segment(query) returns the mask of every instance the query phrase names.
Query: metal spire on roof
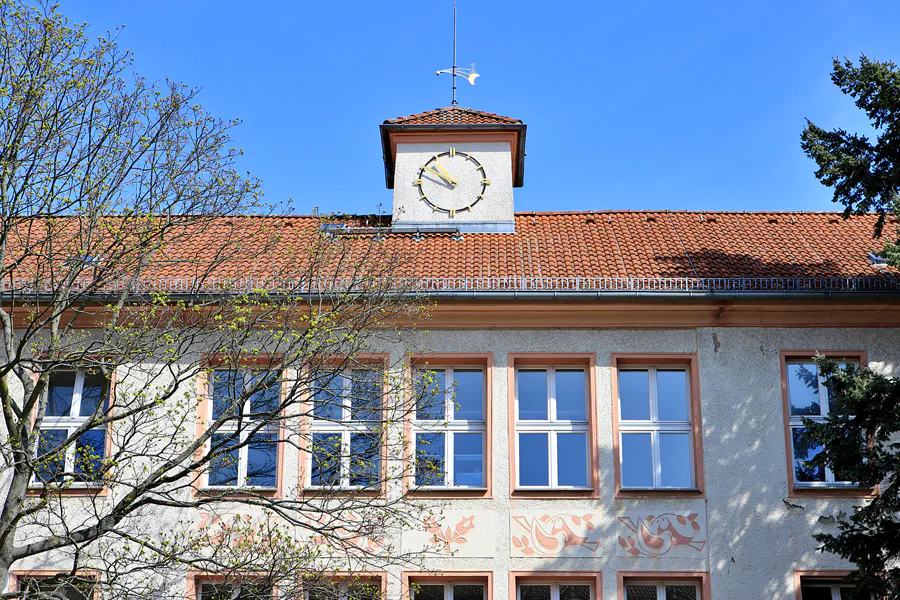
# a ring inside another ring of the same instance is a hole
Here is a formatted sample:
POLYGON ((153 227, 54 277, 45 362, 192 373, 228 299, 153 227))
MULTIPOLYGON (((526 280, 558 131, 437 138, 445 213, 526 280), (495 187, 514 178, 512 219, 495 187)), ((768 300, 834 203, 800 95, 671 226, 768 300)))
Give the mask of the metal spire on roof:
POLYGON ((475 69, 475 65, 473 62, 470 68, 461 68, 457 67, 457 44, 456 35, 457 11, 456 0, 453 1, 453 66, 449 69, 440 70, 436 72, 438 76, 443 73, 451 74, 452 78, 452 107, 458 104, 456 97, 457 90, 456 81, 456 77, 464 77, 470 84, 474 85, 476 78, 480 76, 475 69))

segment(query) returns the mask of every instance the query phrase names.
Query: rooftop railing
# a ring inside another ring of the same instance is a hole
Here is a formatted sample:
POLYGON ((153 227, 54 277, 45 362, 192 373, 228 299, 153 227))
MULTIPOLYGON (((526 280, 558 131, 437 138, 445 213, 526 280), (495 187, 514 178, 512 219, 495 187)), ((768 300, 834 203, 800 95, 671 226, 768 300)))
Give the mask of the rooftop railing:
MULTIPOLYGON (((100 285, 88 280, 74 282, 73 291, 101 294, 119 294, 127 290, 136 294, 164 293, 178 294, 250 293, 263 291, 275 293, 327 293, 358 292, 387 285, 406 292, 418 293, 485 292, 711 292, 900 292, 900 280, 887 274, 879 277, 819 277, 733 278, 652 277, 644 278, 592 277, 477 277, 399 278, 387 280, 354 280, 344 279, 318 280, 259 278, 164 278, 106 282, 100 285)), ((0 283, 0 292, 7 294, 53 294, 53 286, 22 280, 0 283)))

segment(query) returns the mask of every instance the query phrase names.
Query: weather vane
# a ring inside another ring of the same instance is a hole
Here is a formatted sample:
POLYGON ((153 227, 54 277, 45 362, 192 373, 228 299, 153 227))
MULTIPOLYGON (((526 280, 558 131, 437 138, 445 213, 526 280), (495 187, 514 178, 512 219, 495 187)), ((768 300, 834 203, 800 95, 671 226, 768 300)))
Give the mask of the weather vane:
POLYGON ((456 97, 457 88, 456 81, 456 77, 464 77, 470 84, 475 85, 475 79, 480 75, 476 72, 474 63, 471 64, 471 68, 457 68, 457 62, 456 39, 456 31, 457 15, 456 0, 454 0, 453 5, 453 63, 451 68, 437 71, 436 76, 445 73, 452 75, 452 105, 455 106, 458 104, 456 97))

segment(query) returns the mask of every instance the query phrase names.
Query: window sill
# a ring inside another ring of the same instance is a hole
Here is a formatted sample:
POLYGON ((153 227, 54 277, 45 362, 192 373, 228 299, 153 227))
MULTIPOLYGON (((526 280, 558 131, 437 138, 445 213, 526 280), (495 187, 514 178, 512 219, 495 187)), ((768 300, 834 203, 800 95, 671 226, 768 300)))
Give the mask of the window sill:
POLYGON ((833 498, 871 498, 880 495, 880 490, 878 486, 874 488, 861 488, 850 485, 795 485, 789 490, 789 497, 810 497, 833 498))
POLYGON ((441 499, 446 498, 492 498, 490 488, 486 486, 476 487, 431 486, 429 487, 419 486, 421 487, 409 487, 408 492, 409 496, 413 497, 441 499))
POLYGON ((230 498, 242 498, 259 496, 268 497, 276 497, 279 489, 271 487, 224 487, 206 487, 195 490, 196 495, 209 497, 214 496, 221 496, 225 499, 230 498))
POLYGON ((47 487, 42 484, 30 484, 26 492, 26 496, 38 496, 44 493, 61 496, 106 496, 108 493, 108 489, 105 484, 99 483, 94 484, 88 483, 74 483, 62 488, 55 488, 51 487, 48 492, 47 487))
POLYGON ((511 491, 511 497, 528 498, 594 498, 599 497, 598 491, 591 487, 579 488, 555 488, 533 487, 518 487, 511 491))
POLYGON ((380 486, 366 486, 368 487, 358 486, 343 487, 335 486, 307 486, 302 490, 302 494, 308 496, 329 496, 344 497, 354 495, 358 495, 368 497, 377 497, 382 495, 384 491, 380 486))
POLYGON ((615 498, 702 498, 704 494, 703 490, 698 488, 633 488, 621 488, 616 490, 615 498))

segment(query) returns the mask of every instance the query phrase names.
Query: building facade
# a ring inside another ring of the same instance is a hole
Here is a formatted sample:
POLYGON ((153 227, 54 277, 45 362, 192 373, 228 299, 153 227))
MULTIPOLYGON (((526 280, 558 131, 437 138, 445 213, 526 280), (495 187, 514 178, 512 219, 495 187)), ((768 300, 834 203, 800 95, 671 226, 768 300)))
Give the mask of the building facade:
MULTIPOLYGON (((878 491, 858 489, 835 474, 811 469, 804 462, 816 451, 795 443, 802 438, 802 418, 827 416, 827 392, 811 359, 817 352, 896 376, 900 363, 899 289, 895 273, 877 262, 878 241, 871 238, 874 216, 848 220, 831 213, 627 211, 515 213, 512 192, 524 183, 526 125, 515 119, 453 107, 384 122, 381 128, 387 185, 395 190, 392 218, 360 232, 415 253, 418 285, 436 301, 426 331, 412 333, 406 343, 380 348, 396 366, 415 348, 410 368, 433 371, 438 401, 418 407, 405 424, 417 471, 405 482, 420 500, 441 509, 437 518, 402 532, 398 541, 404 551, 429 551, 415 571, 399 566, 377 574, 388 597, 422 596, 422 600, 737 600, 841 598, 840 578, 854 567, 837 557, 817 551, 814 533, 834 530, 835 518, 878 491)), ((315 458, 286 448, 275 472, 254 474, 272 488, 296 490, 357 473, 330 472, 302 462, 315 458)), ((344 432, 312 422, 312 431, 327 440, 344 432)), ((13 566, 23 576, 53 565, 30 563, 13 566)), ((183 586, 194 596, 199 588, 188 573, 183 586)), ((72 385, 81 394, 91 386, 83 381, 72 385)), ((296 216, 302 227, 316 222, 296 216)))

